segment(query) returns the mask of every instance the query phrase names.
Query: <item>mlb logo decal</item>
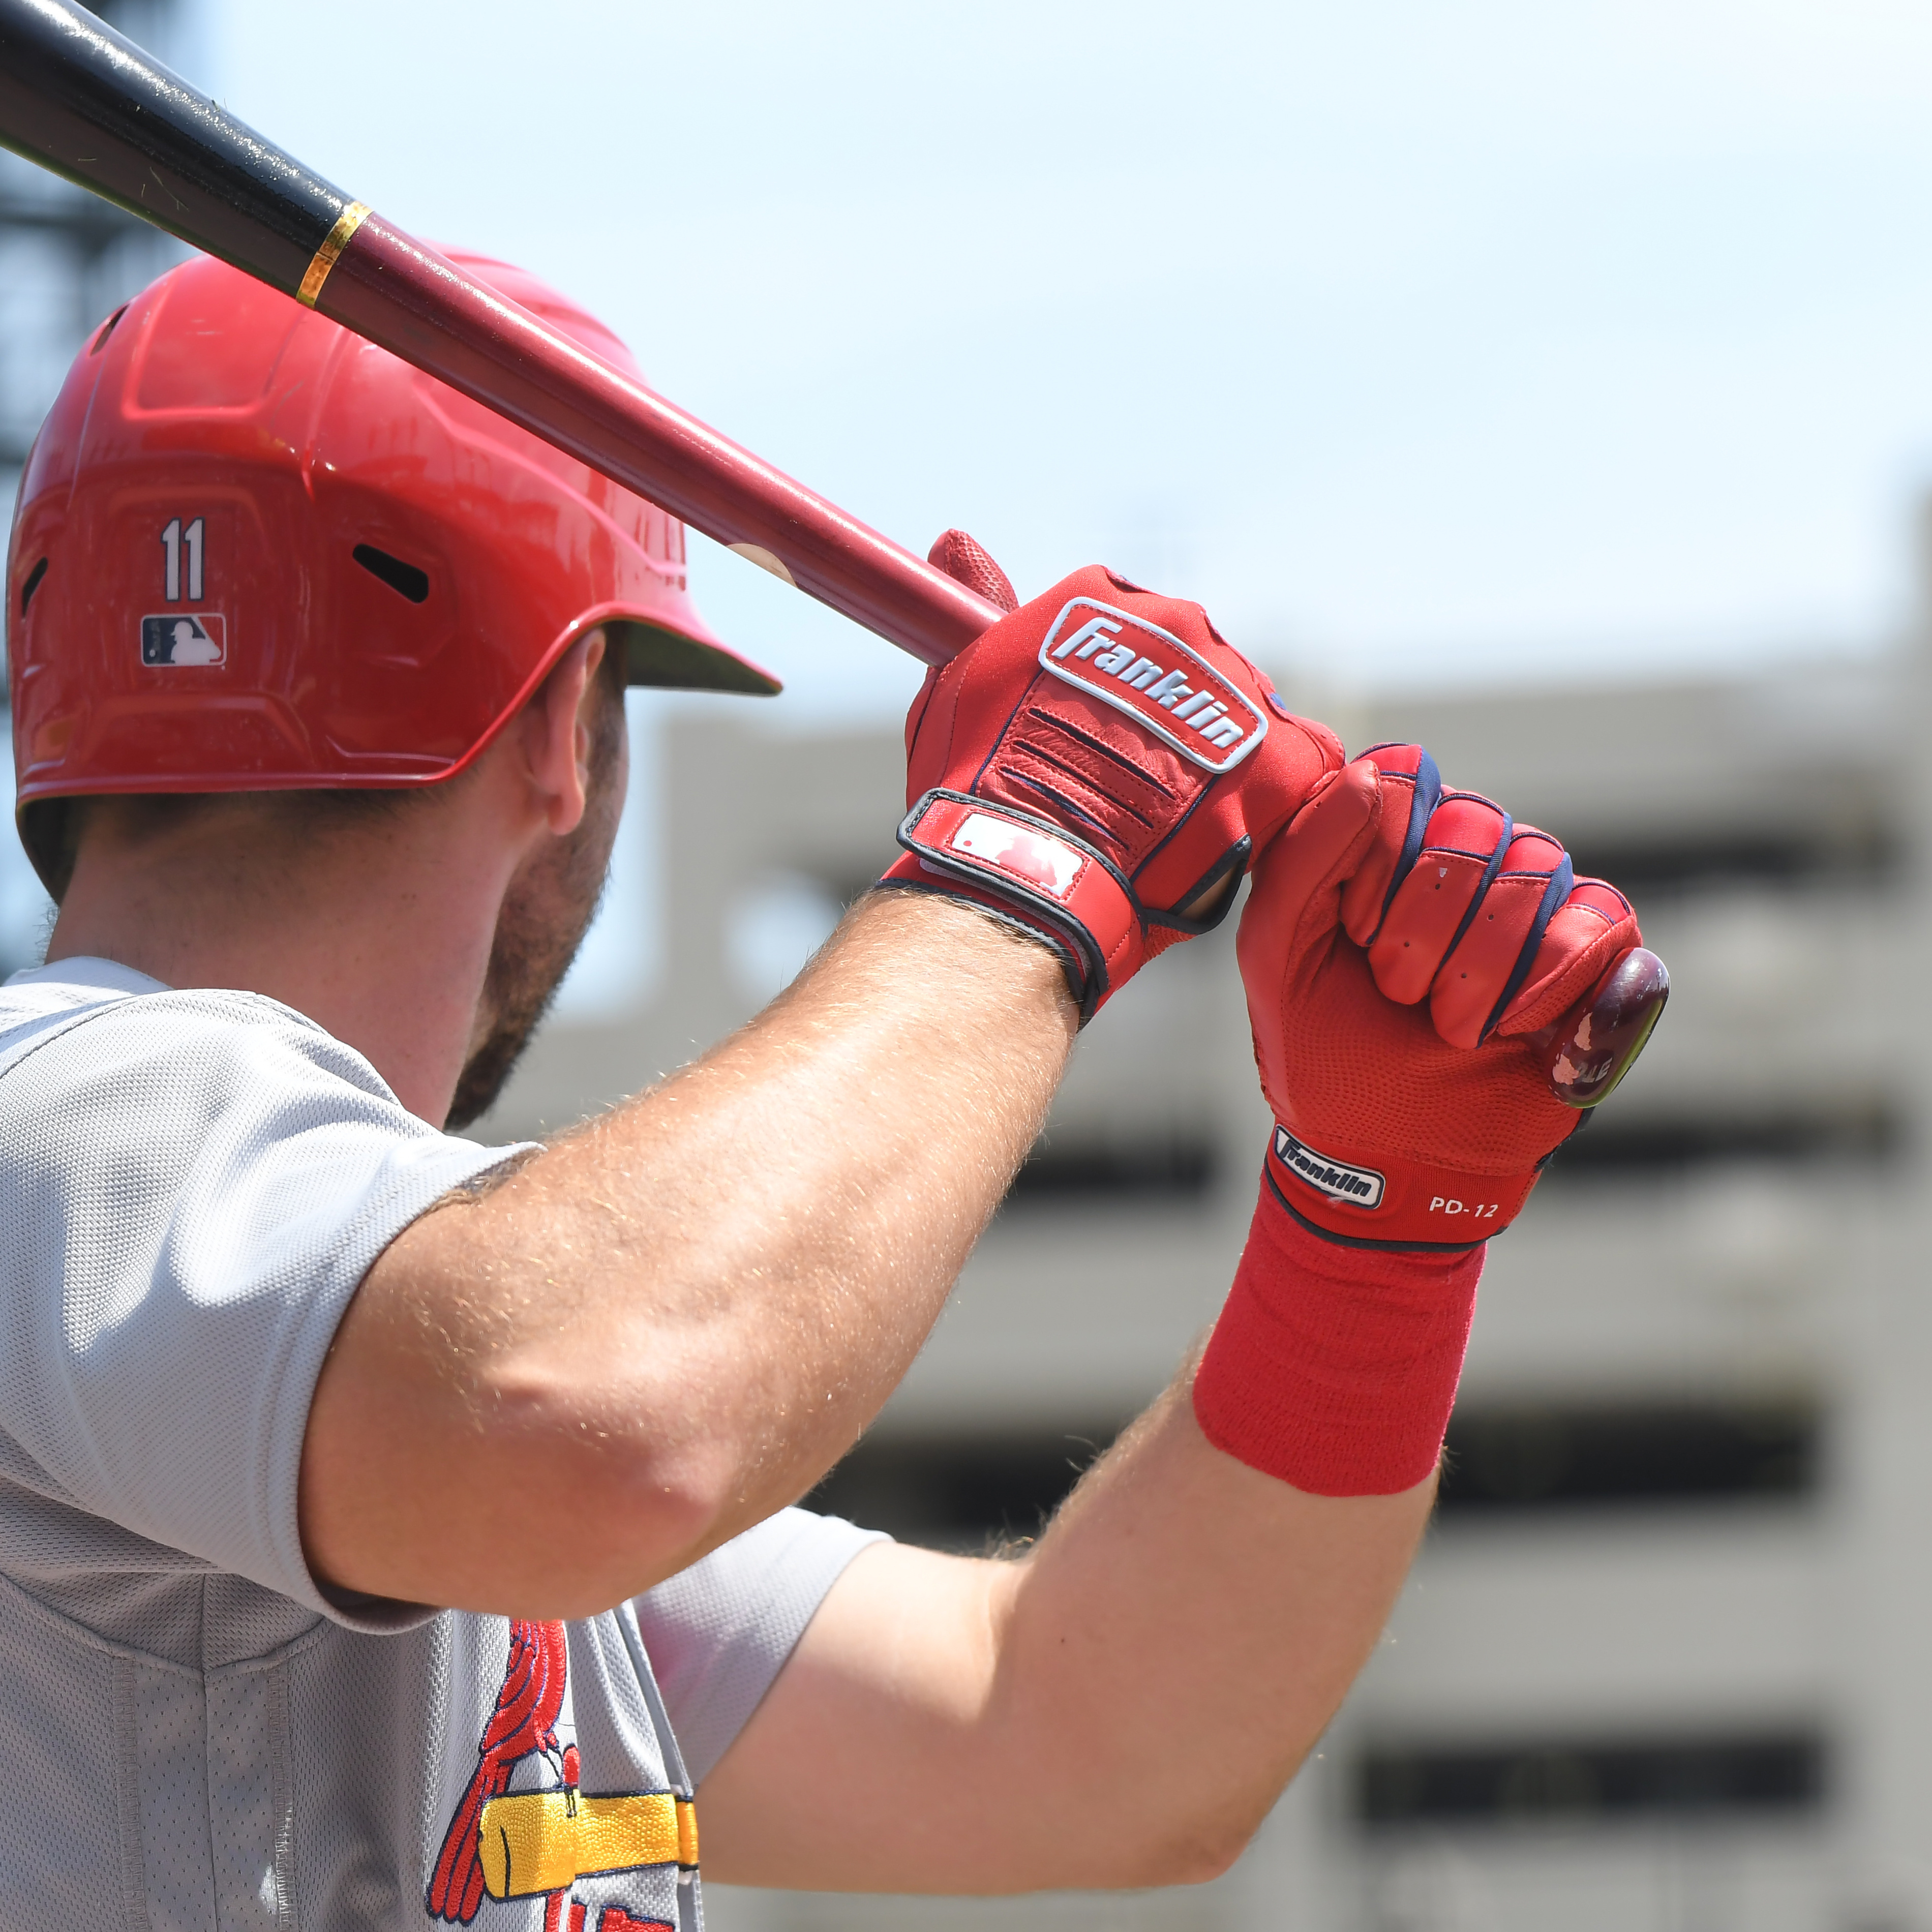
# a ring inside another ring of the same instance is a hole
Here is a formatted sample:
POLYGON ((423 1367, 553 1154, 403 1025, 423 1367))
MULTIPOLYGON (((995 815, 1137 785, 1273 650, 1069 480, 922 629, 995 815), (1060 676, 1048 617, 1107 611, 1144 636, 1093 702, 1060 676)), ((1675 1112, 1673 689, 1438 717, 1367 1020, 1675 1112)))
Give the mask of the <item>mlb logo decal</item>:
POLYGON ((979 860, 1038 888, 1057 899, 1065 899, 1086 862, 1083 854, 1046 835, 985 814, 976 813, 968 817, 948 842, 949 849, 979 860))
POLYGON ((141 620, 140 646, 142 664, 151 667, 218 666, 226 662, 225 618, 222 613, 203 611, 146 616, 141 620))
MULTIPOLYGON (((226 662, 226 619, 221 612, 189 608, 142 616, 140 629, 141 662, 145 667, 170 668, 220 666, 226 662)), ((162 600, 170 605, 197 603, 208 593, 207 518, 198 515, 186 520, 176 514, 158 533, 161 554, 162 600)))
POLYGON ((1268 719, 1246 694, 1178 638, 1115 607, 1082 597, 1070 601, 1059 614, 1041 647, 1039 660, 1045 669, 1119 710, 1198 766, 1216 775, 1228 772, 1250 754, 1266 734, 1268 719))

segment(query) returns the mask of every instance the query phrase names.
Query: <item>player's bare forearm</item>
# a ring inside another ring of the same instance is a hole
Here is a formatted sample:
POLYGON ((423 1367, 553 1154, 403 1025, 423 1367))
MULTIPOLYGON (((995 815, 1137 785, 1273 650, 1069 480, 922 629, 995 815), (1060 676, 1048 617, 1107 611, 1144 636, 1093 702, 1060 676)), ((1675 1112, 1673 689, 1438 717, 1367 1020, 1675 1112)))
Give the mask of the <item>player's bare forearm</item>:
POLYGON ((1320 1734, 1378 1636, 1427 1519, 1433 1480, 1396 1496, 1338 1498, 1309 1496, 1220 1453, 1201 1436, 1183 1384, 1169 1392, 1093 1472, 1024 1561, 989 1563, 889 1546, 864 1555, 835 1587, 784 1673, 703 1792, 707 1870, 724 1881, 843 1889, 966 1893, 1170 1884, 1212 1876, 1235 1856, 1320 1734))
POLYGON ((342 1325, 312 1408, 302 1470, 302 1530, 312 1562, 338 1586, 414 1600, 548 1617, 584 1615, 635 1594, 802 1492, 844 1451, 903 1373, 1042 1120, 1070 1050, 1074 1023, 1061 970, 1047 950, 949 901, 885 892, 863 902, 795 987, 740 1034, 661 1086, 548 1149, 479 1198, 442 1207, 409 1228, 371 1270, 342 1325))

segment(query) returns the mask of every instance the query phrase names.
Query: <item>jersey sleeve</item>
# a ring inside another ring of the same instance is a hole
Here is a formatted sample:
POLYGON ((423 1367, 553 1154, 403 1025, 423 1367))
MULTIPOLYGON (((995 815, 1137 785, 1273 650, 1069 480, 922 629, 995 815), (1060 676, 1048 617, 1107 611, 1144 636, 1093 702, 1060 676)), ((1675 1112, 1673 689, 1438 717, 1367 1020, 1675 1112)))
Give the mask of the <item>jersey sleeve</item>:
POLYGON ((777 1513, 634 1601, 639 1628, 687 1771, 694 1784, 700 1784, 751 1718, 838 1576, 862 1550, 888 1538, 841 1520, 790 1508, 777 1513))
POLYGON ((394 1628, 418 1615, 401 1606, 334 1604, 305 1565, 297 1526, 297 1474, 313 1388, 340 1317, 364 1274, 392 1239, 437 1199, 518 1150, 482 1147, 438 1132, 405 1110, 362 1057, 276 1002, 246 994, 166 992, 114 1002, 13 1061, 0 1076, 0 1439, 6 1466, 44 1494, 160 1546, 247 1578, 357 1628, 394 1628))

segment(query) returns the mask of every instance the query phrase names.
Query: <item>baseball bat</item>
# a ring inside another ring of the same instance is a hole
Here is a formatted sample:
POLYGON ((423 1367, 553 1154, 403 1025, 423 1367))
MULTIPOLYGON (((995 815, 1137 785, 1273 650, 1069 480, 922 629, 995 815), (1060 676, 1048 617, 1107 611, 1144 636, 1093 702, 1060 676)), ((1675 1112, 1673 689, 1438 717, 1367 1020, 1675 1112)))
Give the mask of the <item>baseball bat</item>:
MULTIPOLYGON (((599 358, 350 197, 257 134, 73 0, 0 0, 0 144, 292 297, 508 418, 930 665, 944 664, 1003 614, 1000 608, 599 358)), ((1627 956, 1547 1039, 1544 1059, 1553 1093, 1571 1106, 1592 1106, 1616 1084, 1653 1027, 1669 985, 1660 962, 1644 952, 1627 956)))
POLYGON ((72 0, 0 0, 0 143, 314 308, 574 456, 929 664, 944 663, 1003 614, 1000 610, 464 273, 269 143, 72 0))

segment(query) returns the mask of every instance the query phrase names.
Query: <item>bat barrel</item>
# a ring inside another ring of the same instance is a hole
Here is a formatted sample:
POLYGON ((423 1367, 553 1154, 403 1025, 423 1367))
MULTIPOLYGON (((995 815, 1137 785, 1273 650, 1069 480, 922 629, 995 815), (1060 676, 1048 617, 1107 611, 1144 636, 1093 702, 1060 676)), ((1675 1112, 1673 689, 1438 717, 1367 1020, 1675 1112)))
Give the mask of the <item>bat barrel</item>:
POLYGON ((254 132, 71 0, 0 0, 0 143, 312 307, 556 446, 930 664, 944 662, 1002 615, 998 608, 601 360, 368 211, 254 132))

